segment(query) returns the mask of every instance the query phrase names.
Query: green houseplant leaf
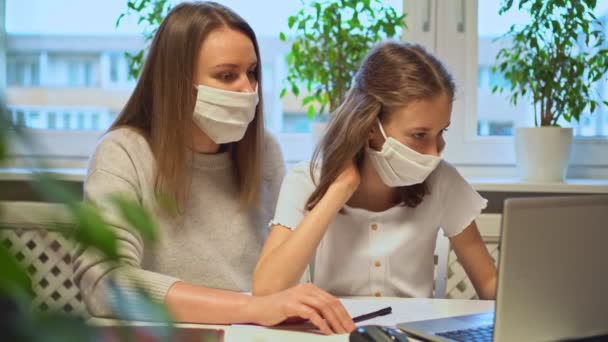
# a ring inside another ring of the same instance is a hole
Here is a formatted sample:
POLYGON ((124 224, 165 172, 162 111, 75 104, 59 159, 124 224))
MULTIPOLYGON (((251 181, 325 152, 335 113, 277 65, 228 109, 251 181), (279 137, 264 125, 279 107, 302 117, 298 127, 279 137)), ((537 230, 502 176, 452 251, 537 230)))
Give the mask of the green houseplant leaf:
MULTIPOLYGON (((144 39, 147 45, 152 40, 159 26, 172 7, 172 5, 169 0, 127 0, 127 7, 126 11, 120 14, 116 21, 115 26, 118 27, 126 16, 135 16, 138 25, 142 26, 144 30, 144 39)), ((143 66, 145 49, 130 53, 126 51, 125 56, 129 70, 128 74, 133 79, 137 79, 143 66)))

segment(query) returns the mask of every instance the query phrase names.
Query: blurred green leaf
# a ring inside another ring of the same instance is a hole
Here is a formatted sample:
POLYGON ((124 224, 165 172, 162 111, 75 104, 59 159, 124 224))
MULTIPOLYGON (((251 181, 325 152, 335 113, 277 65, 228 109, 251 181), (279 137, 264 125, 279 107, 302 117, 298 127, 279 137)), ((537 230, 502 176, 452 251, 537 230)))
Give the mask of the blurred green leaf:
POLYGON ((4 246, 0 244, 0 270, 2 270, 2 275, 0 278, 0 297, 7 294, 9 297, 13 297, 23 295, 30 297, 33 296, 31 281, 28 275, 25 271, 4 246))
POLYGON ((91 246, 96 248, 107 256, 113 260, 118 260, 117 245, 117 239, 115 234, 108 226, 95 207, 85 203, 76 203, 71 205, 71 214, 73 215, 75 223, 77 227, 74 232, 73 236, 75 240, 85 246, 91 246))
MULTIPOLYGON (((175 198, 172 196, 162 192, 156 192, 156 198, 157 202, 162 209, 167 213, 172 216, 179 214, 179 205, 175 198)), ((136 203, 137 206, 142 206, 138 203, 136 203)))
POLYGON ((315 116, 315 109, 313 105, 309 105, 308 108, 307 112, 307 116, 309 119, 313 119, 315 116))
POLYGON ((139 231, 145 241, 154 243, 158 241, 157 228, 155 221, 149 214, 138 202, 124 198, 119 194, 111 196, 111 199, 113 203, 120 212, 122 216, 131 226, 139 231))
MULTIPOLYGON (((2 338, 9 340, 40 341, 89 341, 100 340, 99 331, 87 325, 84 320, 56 312, 44 313, 32 309, 34 294, 32 288, 32 282, 28 274, 11 254, 4 244, 0 244, 0 304, 4 313, 11 316, 3 316, 3 327, 10 327, 3 331, 2 338)), ((86 247, 94 247, 111 260, 118 260, 116 235, 101 215, 99 209, 82 202, 78 193, 70 190, 67 184, 54 178, 52 174, 35 172, 30 185, 45 201, 62 203, 66 205, 74 221, 74 229, 69 230, 63 229, 58 231, 86 247)), ((154 222, 144 209, 136 203, 118 197, 113 201, 127 221, 141 231, 143 238, 156 242, 157 237, 154 222)), ((0 163, 7 157, 7 148, 10 139, 15 139, 24 144, 25 148, 32 148, 36 143, 21 129, 13 125, 3 102, 0 97, 0 163)), ((162 323, 171 321, 162 304, 155 303, 148 297, 142 297, 137 305, 142 306, 162 323)), ((158 328, 154 334, 168 341, 167 328, 158 328)), ((143 52, 135 56, 135 62, 141 62, 143 56, 143 52)), ((131 7, 139 8, 141 3, 129 2, 131 7)), ((37 162, 34 169, 44 169, 44 165, 37 162)), ((13 227, 0 227, 0 229, 13 229, 13 227)), ((166 206, 171 205, 167 199, 166 206)), ((51 217, 48 222, 54 222, 51 217)), ((131 331, 132 327, 125 330, 131 331)), ((0 209, 0 215, 4 214, 0 209)))
POLYGON ((51 202, 71 204, 80 201, 79 195, 73 191, 70 191, 55 178, 51 174, 40 172, 33 173, 33 188, 46 202, 51 202))
POLYGON ((160 303, 155 302, 144 289, 143 287, 137 287, 135 291, 129 291, 128 293, 114 282, 110 282, 110 291, 114 300, 111 301, 113 309, 119 319, 126 321, 142 321, 163 322, 167 323, 166 325, 151 327, 147 330, 151 336, 153 336, 162 341, 172 341, 175 334, 175 331, 172 318, 165 306, 160 303))
POLYGON ((29 332, 28 340, 33 341, 101 341, 101 336, 100 331, 93 326, 88 325, 83 319, 58 312, 41 313, 37 316, 32 317, 28 326, 24 326, 21 330, 29 332))

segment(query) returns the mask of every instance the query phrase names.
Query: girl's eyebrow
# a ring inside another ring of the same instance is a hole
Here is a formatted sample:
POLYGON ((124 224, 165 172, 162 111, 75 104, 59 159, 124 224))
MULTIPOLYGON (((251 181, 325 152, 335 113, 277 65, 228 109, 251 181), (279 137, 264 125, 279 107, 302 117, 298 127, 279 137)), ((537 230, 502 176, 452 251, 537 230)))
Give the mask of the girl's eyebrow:
MULTIPOLYGON (((432 131, 432 129, 428 127, 421 126, 417 127, 409 128, 409 130, 419 131, 426 132, 432 131)), ((450 126, 451 122, 450 122, 442 129, 448 128, 450 126)))

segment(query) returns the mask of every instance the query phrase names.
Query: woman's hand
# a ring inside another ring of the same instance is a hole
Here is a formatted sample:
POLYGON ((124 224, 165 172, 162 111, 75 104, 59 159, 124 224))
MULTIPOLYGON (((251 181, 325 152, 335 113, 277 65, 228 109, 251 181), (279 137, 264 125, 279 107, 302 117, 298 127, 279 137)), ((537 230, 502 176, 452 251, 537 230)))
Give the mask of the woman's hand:
POLYGON ((352 332, 356 327, 350 316, 340 301, 335 297, 311 284, 300 284, 286 290, 271 295, 259 297, 252 297, 250 306, 253 322, 261 325, 268 326, 276 325, 289 319, 298 318, 307 319, 318 328, 323 333, 328 335, 334 333, 343 334, 352 332))

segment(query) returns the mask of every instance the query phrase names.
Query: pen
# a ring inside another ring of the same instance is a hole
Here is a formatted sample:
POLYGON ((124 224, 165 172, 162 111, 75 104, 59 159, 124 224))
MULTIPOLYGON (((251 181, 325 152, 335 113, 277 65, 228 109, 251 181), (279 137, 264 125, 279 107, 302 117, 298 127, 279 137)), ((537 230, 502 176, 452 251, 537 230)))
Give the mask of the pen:
POLYGON ((356 323, 367 320, 377 317, 387 315, 391 313, 392 313, 392 309, 390 306, 373 312, 354 317, 353 320, 356 323))

